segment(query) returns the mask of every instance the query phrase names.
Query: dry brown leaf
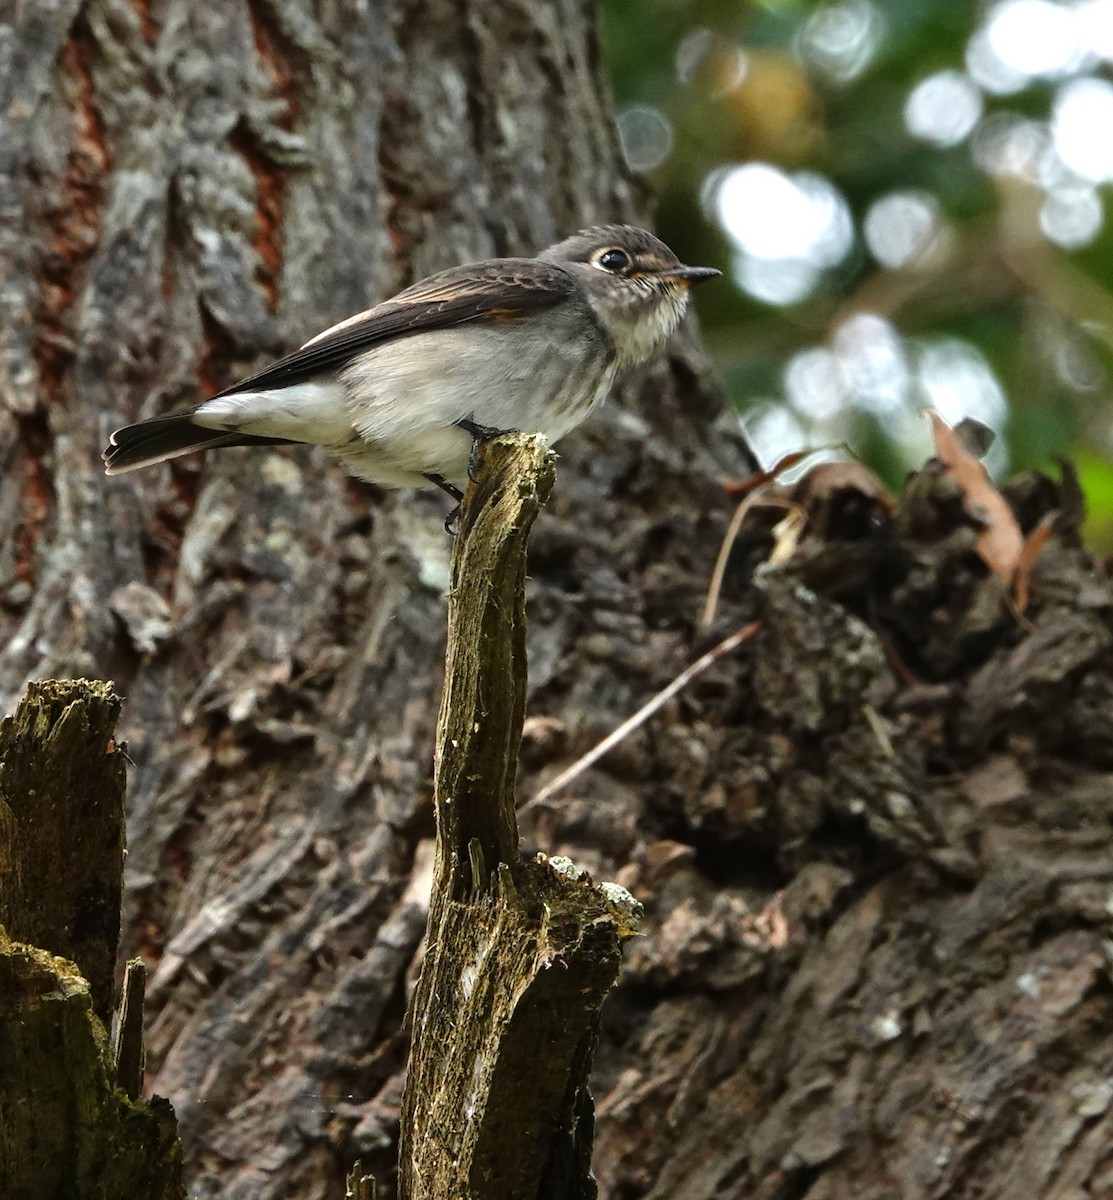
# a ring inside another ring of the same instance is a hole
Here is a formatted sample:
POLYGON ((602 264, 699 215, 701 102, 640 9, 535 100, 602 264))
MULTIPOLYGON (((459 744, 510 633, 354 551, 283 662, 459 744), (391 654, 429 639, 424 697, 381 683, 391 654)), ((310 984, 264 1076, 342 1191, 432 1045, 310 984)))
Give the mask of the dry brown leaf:
POLYGON ((863 463, 857 460, 847 461, 824 461, 817 464, 798 480, 794 487, 792 495, 797 502, 810 507, 844 491, 857 491, 868 499, 873 500, 890 513, 896 510, 896 503, 882 481, 863 463))
POLYGON ((792 485, 776 485, 776 478, 811 455, 835 449, 849 450, 843 447, 819 447, 811 450, 787 453, 770 469, 757 472, 744 481, 726 481, 724 490, 741 498, 723 539, 712 575, 701 619, 701 628, 709 627, 715 616, 727 561, 747 514, 755 507, 786 508, 790 514, 773 528, 775 543, 769 562, 781 566, 792 556, 806 527, 809 513, 838 492, 855 490, 887 512, 895 511, 896 503, 878 477, 860 461, 822 461, 812 467, 792 485))
POLYGON ((1024 547, 1024 539, 1012 510, 992 482, 983 464, 963 446, 952 428, 933 410, 925 410, 931 424, 936 455, 965 495, 964 508, 980 525, 976 543, 977 553, 991 570, 1007 583, 1011 583, 1016 575, 1024 547))
POLYGON ((1024 541, 1014 579, 1014 605, 1018 615, 1024 612, 1030 599, 1031 576, 1059 515, 1058 511, 1051 511, 1044 516, 1024 541))
POLYGON ((771 566, 782 566, 792 557, 807 524, 808 517, 805 509, 798 505, 791 505, 788 510, 785 517, 773 528, 774 544, 767 561, 771 566))

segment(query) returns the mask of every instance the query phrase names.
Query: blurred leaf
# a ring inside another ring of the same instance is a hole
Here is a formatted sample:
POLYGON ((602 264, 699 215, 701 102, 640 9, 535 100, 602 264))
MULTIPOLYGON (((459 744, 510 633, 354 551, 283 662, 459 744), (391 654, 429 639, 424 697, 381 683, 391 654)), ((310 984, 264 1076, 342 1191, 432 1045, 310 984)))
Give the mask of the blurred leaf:
POLYGON ((1074 456, 1081 486, 1087 500, 1087 516, 1084 529, 1087 542, 1102 553, 1113 553, 1113 461, 1088 449, 1074 456))

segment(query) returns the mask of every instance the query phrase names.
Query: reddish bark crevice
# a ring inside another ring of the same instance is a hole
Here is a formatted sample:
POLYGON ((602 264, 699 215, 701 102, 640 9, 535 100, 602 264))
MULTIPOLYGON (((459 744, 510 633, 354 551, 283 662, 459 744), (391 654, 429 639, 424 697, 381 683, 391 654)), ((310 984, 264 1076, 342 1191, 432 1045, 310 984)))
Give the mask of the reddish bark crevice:
POLYGON ((283 259, 283 221, 287 180, 287 171, 269 159, 258 145, 246 124, 242 121, 233 131, 229 139, 231 145, 244 159, 252 173, 255 185, 256 231, 251 244, 257 259, 255 279, 265 291, 269 310, 273 313, 277 308, 280 295, 280 282, 283 259))
POLYGON ((208 396, 214 395, 231 383, 232 365, 237 356, 235 344, 220 323, 202 302, 200 308, 201 322, 204 336, 198 368, 198 377, 201 392, 208 396))
POLYGON ((302 53, 294 43, 284 36, 265 10, 264 0, 247 0, 247 7, 256 51, 277 93, 285 101, 286 111, 276 122, 280 127, 288 130, 294 128, 300 115, 301 102, 300 98, 301 84, 296 63, 302 53))
POLYGON ((39 536, 54 502, 54 493, 50 470, 47 463, 52 441, 48 423, 42 411, 20 419, 22 435, 21 442, 26 451, 22 461, 23 478, 20 493, 19 516, 13 533, 14 571, 19 580, 33 587, 36 580, 39 536))
POLYGON ((100 235, 105 176, 111 170, 112 159, 96 94, 91 61, 97 52, 89 29, 78 22, 59 59, 63 90, 73 115, 71 148, 67 157, 65 177, 58 181, 39 179, 33 181, 42 186, 49 198, 40 216, 49 231, 40 265, 41 282, 33 354, 40 377, 40 396, 51 403, 62 403, 65 397, 65 381, 73 359, 70 314, 81 288, 80 272, 95 251, 100 235))
POLYGON ((410 214, 436 208, 444 201, 444 197, 425 198, 424 204, 415 185, 415 179, 405 151, 418 135, 420 120, 405 94, 385 85, 379 133, 379 165, 386 202, 384 209, 384 222, 391 249, 391 259, 395 276, 402 287, 413 281, 414 273, 412 254, 418 224, 410 214))
POLYGON ((133 0, 134 7, 139 19, 141 34, 146 45, 153 46, 157 39, 161 27, 159 22, 155 17, 152 11, 152 0, 133 0))
POLYGON ((172 599, 176 566, 189 522, 196 506, 200 485, 199 465, 191 457, 172 461, 169 467, 168 490, 171 494, 157 506, 143 543, 145 565, 147 569, 146 582, 157 590, 168 603, 172 599))
MULTIPOLYGON (((283 224, 287 175, 287 169, 275 161, 260 144, 247 121, 241 121, 229 139, 234 149, 243 156, 253 176, 256 195, 256 232, 251 244, 258 261, 255 278, 266 293, 269 310, 274 313, 278 306, 283 255, 283 224)), ((270 118, 278 129, 291 132, 297 125, 301 114, 304 77, 297 64, 302 55, 300 48, 285 36, 265 9, 262 0, 248 0, 247 10, 256 52, 275 94, 283 101, 284 109, 270 118)))

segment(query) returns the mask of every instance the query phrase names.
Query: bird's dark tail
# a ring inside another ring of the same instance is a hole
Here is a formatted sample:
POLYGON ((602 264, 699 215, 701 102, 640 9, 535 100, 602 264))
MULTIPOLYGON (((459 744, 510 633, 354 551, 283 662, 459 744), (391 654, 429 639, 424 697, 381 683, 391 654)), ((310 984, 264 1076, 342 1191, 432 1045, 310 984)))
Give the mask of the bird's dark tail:
POLYGON ((214 430, 193 423, 194 410, 188 410, 122 428, 112 433, 109 445, 102 454, 108 475, 115 475, 177 457, 196 450, 264 444, 291 444, 289 439, 214 430))

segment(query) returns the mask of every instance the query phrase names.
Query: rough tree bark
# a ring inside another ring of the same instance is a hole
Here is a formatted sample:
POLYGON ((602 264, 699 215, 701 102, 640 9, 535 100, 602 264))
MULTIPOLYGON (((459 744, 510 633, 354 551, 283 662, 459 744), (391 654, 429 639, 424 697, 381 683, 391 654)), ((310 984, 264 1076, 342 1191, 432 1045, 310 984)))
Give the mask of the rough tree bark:
MULTIPOLYGON (((1004 491, 1030 547, 1014 594, 986 563, 981 522, 942 463, 932 459, 893 506, 863 470, 822 467, 790 492, 807 525, 781 569, 760 572, 753 588, 735 588, 727 624, 756 616, 763 625, 732 667, 720 662, 687 697, 688 715, 662 732, 669 779, 651 792, 658 818, 683 834, 649 847, 622 879, 647 898, 652 931, 626 958, 623 987, 605 1010, 611 1033, 601 1084, 599 1170, 619 1195, 703 1198, 967 1198, 1074 1200, 1113 1194, 1113 992, 1111 984, 1113 593, 1107 570, 1080 546, 1081 500, 1074 477, 1023 476, 1004 491)), ((767 557, 785 513, 784 498, 745 525, 735 567, 767 557)))
MULTIPOLYGON (((336 1197, 356 1156, 391 1188, 406 1042, 400 1027, 424 930, 432 859, 431 761, 449 555, 438 495, 388 496, 351 484, 312 451, 229 452, 105 482, 96 457, 112 424, 185 402, 426 271, 472 256, 532 249, 588 221, 646 215, 620 166, 588 3, 247 0, 51 0, 4 13, 0 78, 0 629, 0 687, 13 698, 27 678, 81 673, 117 679, 125 695, 131 775, 125 945, 151 962, 150 1084, 176 1104, 193 1197, 336 1197)), ((861 500, 818 513, 812 573, 750 589, 744 552, 729 571, 722 630, 760 614, 764 633, 686 692, 562 799, 524 815, 525 843, 633 885, 649 917, 600 1034, 596 1169, 609 1197, 1096 1196, 1109 1189, 1111 1035, 1108 971, 1110 599, 1106 577, 1079 552, 1068 520, 1045 552, 1025 626, 971 585, 961 526, 943 497, 915 506, 894 550, 890 517, 856 526, 861 500), (827 568, 863 564, 870 588, 827 568)), ((702 357, 686 341, 563 445, 559 489, 530 546, 530 689, 520 794, 591 744, 709 644, 695 622, 728 512, 718 481, 743 466, 702 357)), ((1016 499, 1028 529, 1064 497, 1038 481, 1016 499)))

